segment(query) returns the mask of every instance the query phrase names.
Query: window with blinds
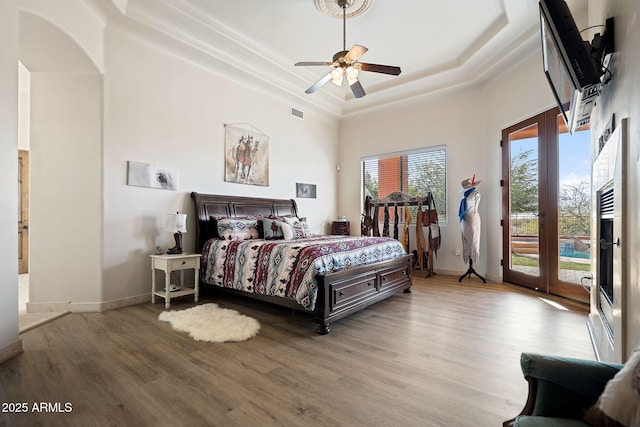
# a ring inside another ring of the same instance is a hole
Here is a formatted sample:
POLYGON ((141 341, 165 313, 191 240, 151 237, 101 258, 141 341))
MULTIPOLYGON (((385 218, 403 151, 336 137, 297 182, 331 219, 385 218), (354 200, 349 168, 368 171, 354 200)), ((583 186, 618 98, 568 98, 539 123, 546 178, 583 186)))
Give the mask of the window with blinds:
MULTIPOLYGON (((363 160, 363 192, 365 196, 370 194, 372 198, 382 198, 397 190, 415 197, 425 197, 430 190, 433 195, 438 213, 439 222, 447 222, 447 202, 446 184, 447 152, 445 146, 438 146, 421 150, 380 156, 363 160)), ((412 212, 413 218, 417 212, 412 212)))

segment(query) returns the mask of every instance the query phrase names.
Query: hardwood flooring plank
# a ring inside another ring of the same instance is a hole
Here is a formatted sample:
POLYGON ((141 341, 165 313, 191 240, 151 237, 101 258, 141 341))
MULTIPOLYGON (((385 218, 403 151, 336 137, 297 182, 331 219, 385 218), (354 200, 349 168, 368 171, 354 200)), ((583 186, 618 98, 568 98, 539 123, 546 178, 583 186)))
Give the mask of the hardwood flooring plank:
MULTIPOLYGON (((258 335, 247 342, 218 344, 198 342, 157 319, 164 308, 163 304, 146 304, 100 313, 71 314, 21 334, 24 352, 0 365, 0 402, 56 403, 73 405, 70 413, 0 413, 0 426, 62 425, 205 426, 414 426, 497 425, 521 411, 528 390, 519 368, 520 353, 524 351, 594 359, 586 327, 587 307, 506 284, 495 284, 438 275, 426 279, 414 277, 413 293, 397 295, 332 324, 330 335, 316 335, 311 315, 239 297, 203 291, 201 302, 213 302, 257 319, 263 325, 258 335), (559 309, 545 302, 543 298, 563 304, 567 310, 559 309)), ((193 307, 193 302, 185 298, 172 301, 172 310, 193 307)))

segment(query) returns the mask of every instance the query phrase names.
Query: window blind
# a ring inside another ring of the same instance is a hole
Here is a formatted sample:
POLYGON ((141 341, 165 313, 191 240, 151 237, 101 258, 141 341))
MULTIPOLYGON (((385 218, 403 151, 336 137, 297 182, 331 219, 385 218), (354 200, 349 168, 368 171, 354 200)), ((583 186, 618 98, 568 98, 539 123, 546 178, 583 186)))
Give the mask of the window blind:
MULTIPOLYGON (((440 222, 447 222, 447 195, 446 191, 447 187, 447 153, 445 145, 416 151, 396 153, 363 160, 363 195, 369 195, 373 198, 382 198, 397 190, 415 197, 425 197, 430 190, 434 198, 440 222)), ((416 212, 412 212, 414 219, 416 212)))

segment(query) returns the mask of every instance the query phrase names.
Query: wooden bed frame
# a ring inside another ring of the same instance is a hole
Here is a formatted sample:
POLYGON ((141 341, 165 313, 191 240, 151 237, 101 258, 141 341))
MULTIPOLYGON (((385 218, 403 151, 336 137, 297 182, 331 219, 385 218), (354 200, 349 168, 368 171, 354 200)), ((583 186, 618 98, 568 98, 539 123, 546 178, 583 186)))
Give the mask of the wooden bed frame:
MULTIPOLYGON (((411 269, 412 255, 409 254, 403 257, 374 264, 356 267, 341 271, 317 276, 318 294, 315 310, 313 312, 314 320, 318 325, 316 332, 320 334, 328 334, 330 323, 362 309, 402 291, 407 293, 411 292, 411 269)), ((194 202, 197 219, 196 224, 196 253, 201 253, 204 244, 212 236, 210 216, 226 216, 230 217, 260 215, 265 216, 274 215, 278 216, 293 215, 298 216, 297 204, 294 199, 273 199, 201 194, 192 191, 191 196, 194 202)), ((293 300, 280 297, 260 295, 222 287, 214 286, 214 288, 310 313, 293 300)))

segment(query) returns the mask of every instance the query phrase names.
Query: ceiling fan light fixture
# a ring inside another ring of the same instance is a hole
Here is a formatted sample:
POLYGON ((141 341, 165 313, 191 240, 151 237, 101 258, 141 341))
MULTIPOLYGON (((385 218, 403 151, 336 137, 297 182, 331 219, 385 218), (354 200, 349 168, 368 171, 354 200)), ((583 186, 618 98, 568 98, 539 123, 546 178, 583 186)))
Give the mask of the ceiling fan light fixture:
POLYGON ((358 81, 358 77, 359 73, 357 69, 352 66, 348 66, 350 67, 347 67, 344 74, 346 75, 347 81, 350 85, 351 85, 357 81, 358 81))
MULTIPOLYGON (((316 66, 329 65, 334 66, 332 70, 305 91, 308 94, 313 93, 318 89, 331 80, 336 86, 342 86, 344 82, 345 78, 353 93, 355 98, 360 98, 366 95, 365 91, 360 83, 358 78, 360 70, 392 75, 399 75, 401 71, 400 67, 395 66, 372 64, 358 62, 358 59, 369 49, 360 45, 353 45, 350 50, 346 51, 346 27, 347 9, 353 6, 365 6, 364 10, 366 10, 373 0, 316 0, 316 4, 320 10, 326 13, 326 7, 331 6, 338 9, 342 17, 343 25, 343 43, 342 50, 334 54, 332 62, 297 62, 293 66, 316 66)), ((339 16, 336 12, 335 17, 339 16)))
POLYGON ((342 86, 343 78, 343 69, 339 67, 338 68, 334 68, 331 72, 331 76, 332 80, 333 83, 338 86, 342 86))

